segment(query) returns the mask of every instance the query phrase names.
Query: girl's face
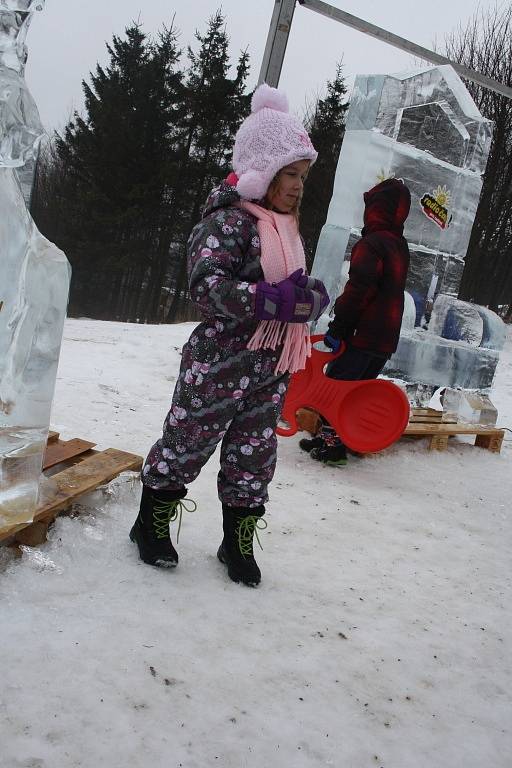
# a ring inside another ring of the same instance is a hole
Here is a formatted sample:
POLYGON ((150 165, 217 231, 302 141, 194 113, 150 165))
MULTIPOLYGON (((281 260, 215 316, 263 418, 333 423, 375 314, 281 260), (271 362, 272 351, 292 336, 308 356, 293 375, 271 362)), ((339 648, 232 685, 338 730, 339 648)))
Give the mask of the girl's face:
POLYGON ((270 186, 267 195, 267 200, 274 209, 282 213, 289 213, 297 209, 301 199, 305 180, 310 166, 310 160, 300 160, 282 168, 270 186))

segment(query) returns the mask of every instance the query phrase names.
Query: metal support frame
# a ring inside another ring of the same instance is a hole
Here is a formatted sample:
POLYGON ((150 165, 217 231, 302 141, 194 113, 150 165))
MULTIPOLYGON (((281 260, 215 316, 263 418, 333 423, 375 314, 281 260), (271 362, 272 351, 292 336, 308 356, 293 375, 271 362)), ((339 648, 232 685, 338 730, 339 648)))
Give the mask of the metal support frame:
POLYGON ((274 88, 278 85, 295 8, 296 0, 275 0, 275 5, 272 17, 258 82, 258 84, 265 82, 274 88))
POLYGON ((300 4, 305 8, 337 21, 373 37, 435 64, 449 64, 457 71, 460 76, 479 84, 508 98, 512 99, 512 88, 502 84, 478 72, 451 60, 444 56, 407 40, 339 9, 321 0, 299 0, 300 4))
MULTIPOLYGON (((450 64, 460 76, 512 100, 512 88, 449 59, 438 53, 418 45, 320 0, 298 0, 301 6, 364 33, 434 64, 450 64)), ((274 87, 278 84, 291 26, 296 0, 276 0, 258 83, 265 82, 274 87)))

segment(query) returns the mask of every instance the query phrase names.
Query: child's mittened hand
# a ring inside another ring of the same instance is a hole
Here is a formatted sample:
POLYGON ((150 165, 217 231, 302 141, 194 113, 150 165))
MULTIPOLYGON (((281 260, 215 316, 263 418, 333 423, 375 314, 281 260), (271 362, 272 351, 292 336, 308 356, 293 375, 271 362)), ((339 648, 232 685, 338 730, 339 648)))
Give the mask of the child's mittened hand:
POLYGON ((288 279, 293 279, 299 287, 319 291, 325 291, 325 287, 322 281, 314 278, 304 273, 302 269, 300 269, 290 275, 288 279))
MULTIPOLYGON (((293 279, 300 288, 311 290, 319 294, 320 300, 320 310, 317 316, 320 316, 325 308, 329 305, 330 299, 323 282, 320 280, 304 274, 302 268, 290 275, 289 279, 293 279)), ((316 317, 310 319, 318 319, 316 317)))
POLYGON ((331 334, 326 334, 323 340, 324 344, 331 349, 334 353, 338 352, 341 346, 341 339, 337 339, 330 335, 331 334))
POLYGON ((258 320, 272 320, 277 319, 281 302, 281 295, 278 287, 269 283, 262 281, 258 281, 255 296, 255 315, 258 320))
POLYGON ((281 304, 277 319, 283 322, 291 322, 304 323, 311 319, 315 304, 318 303, 318 298, 314 296, 312 291, 299 287, 296 281, 297 271, 287 278, 278 283, 276 287, 280 290, 281 304))
POLYGON ((305 322, 311 310, 311 304, 307 299, 306 292, 297 286, 291 278, 287 278, 276 284, 270 284, 263 281, 258 282, 255 299, 256 305, 256 318, 262 320, 276 320, 284 322, 305 322), (297 310, 301 315, 300 319, 293 320, 297 310))
POLYGON ((261 320, 278 320, 282 322, 303 323, 318 318, 329 301, 324 288, 322 292, 300 287, 296 282, 300 277, 302 270, 298 270, 289 277, 274 285, 261 281, 257 284, 256 297, 256 317, 261 320))

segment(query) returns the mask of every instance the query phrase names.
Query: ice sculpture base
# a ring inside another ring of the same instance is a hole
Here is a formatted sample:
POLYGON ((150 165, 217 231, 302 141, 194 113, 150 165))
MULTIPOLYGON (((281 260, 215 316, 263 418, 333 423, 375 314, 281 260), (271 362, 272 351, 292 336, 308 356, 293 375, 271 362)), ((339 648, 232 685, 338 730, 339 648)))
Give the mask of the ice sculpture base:
POLYGON ((407 382, 418 382, 436 387, 460 387, 466 389, 485 390, 491 388, 499 356, 498 351, 485 348, 477 348, 463 342, 453 341, 439 337, 428 331, 417 328, 412 331, 401 335, 397 350, 387 363, 384 372, 386 376, 403 380, 407 382))
POLYGON ((491 401, 488 396, 478 392, 467 392, 450 388, 446 388, 443 392, 442 396, 443 414, 443 420, 448 420, 452 419, 456 421, 471 424, 480 424, 490 426, 495 426, 498 418, 498 411, 491 401))
POLYGON ((0 428, 0 527, 8 523, 18 523, 31 522, 39 500, 39 482, 48 432, 47 428, 38 429, 19 427, 0 428))
POLYGON ((0 522, 25 515, 19 522, 29 521, 38 501, 38 487, 47 435, 66 309, 70 270, 65 255, 39 233, 28 214, 18 181, 11 169, 0 168, 0 242, 8 244, 2 253, 0 268, 0 300, 2 304, 0 315, 0 522))

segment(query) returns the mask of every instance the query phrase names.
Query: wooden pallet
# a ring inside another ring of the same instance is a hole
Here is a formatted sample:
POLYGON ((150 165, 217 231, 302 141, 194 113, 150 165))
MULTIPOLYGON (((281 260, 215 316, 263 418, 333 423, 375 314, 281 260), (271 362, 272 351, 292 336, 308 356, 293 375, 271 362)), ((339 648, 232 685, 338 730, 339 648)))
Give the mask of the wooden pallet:
POLYGON ((34 546, 45 541, 48 527, 59 514, 67 510, 83 495, 110 481, 124 471, 139 471, 142 465, 142 457, 112 448, 102 451, 94 451, 95 444, 77 438, 66 441, 60 440, 58 433, 50 432, 43 464, 43 474, 49 479, 49 488, 34 513, 32 522, 25 522, 14 519, 6 525, 0 526, 0 541, 10 539, 13 543, 34 546))
POLYGON ((66 441, 60 440, 57 433, 51 433, 49 437, 43 461, 43 472, 65 462, 76 459, 81 460, 84 458, 83 454, 93 455, 96 444, 91 442, 76 438, 66 441))
POLYGON ((477 424, 469 424, 452 421, 442 421, 442 413, 431 409, 412 409, 409 423, 403 435, 405 437, 421 437, 428 438, 428 450, 434 450, 441 451, 447 449, 449 436, 466 435, 475 436, 474 445, 496 453, 500 453, 505 431, 496 427, 477 424))
POLYGON ((430 408, 412 408, 410 414, 409 423, 456 423, 456 419, 444 415, 442 411, 438 411, 430 408))
MULTIPOLYGON (((441 451, 447 449, 449 437, 457 435, 466 435, 475 436, 474 445, 498 453, 500 452, 505 433, 503 429, 477 424, 468 424, 449 419, 440 411, 428 408, 412 408, 410 415, 409 423, 404 432, 402 437, 428 438, 428 450, 434 450, 441 451)), ((317 413, 311 409, 298 409, 297 414, 297 421, 300 428, 309 432, 313 435, 317 433, 321 423, 317 413)))

